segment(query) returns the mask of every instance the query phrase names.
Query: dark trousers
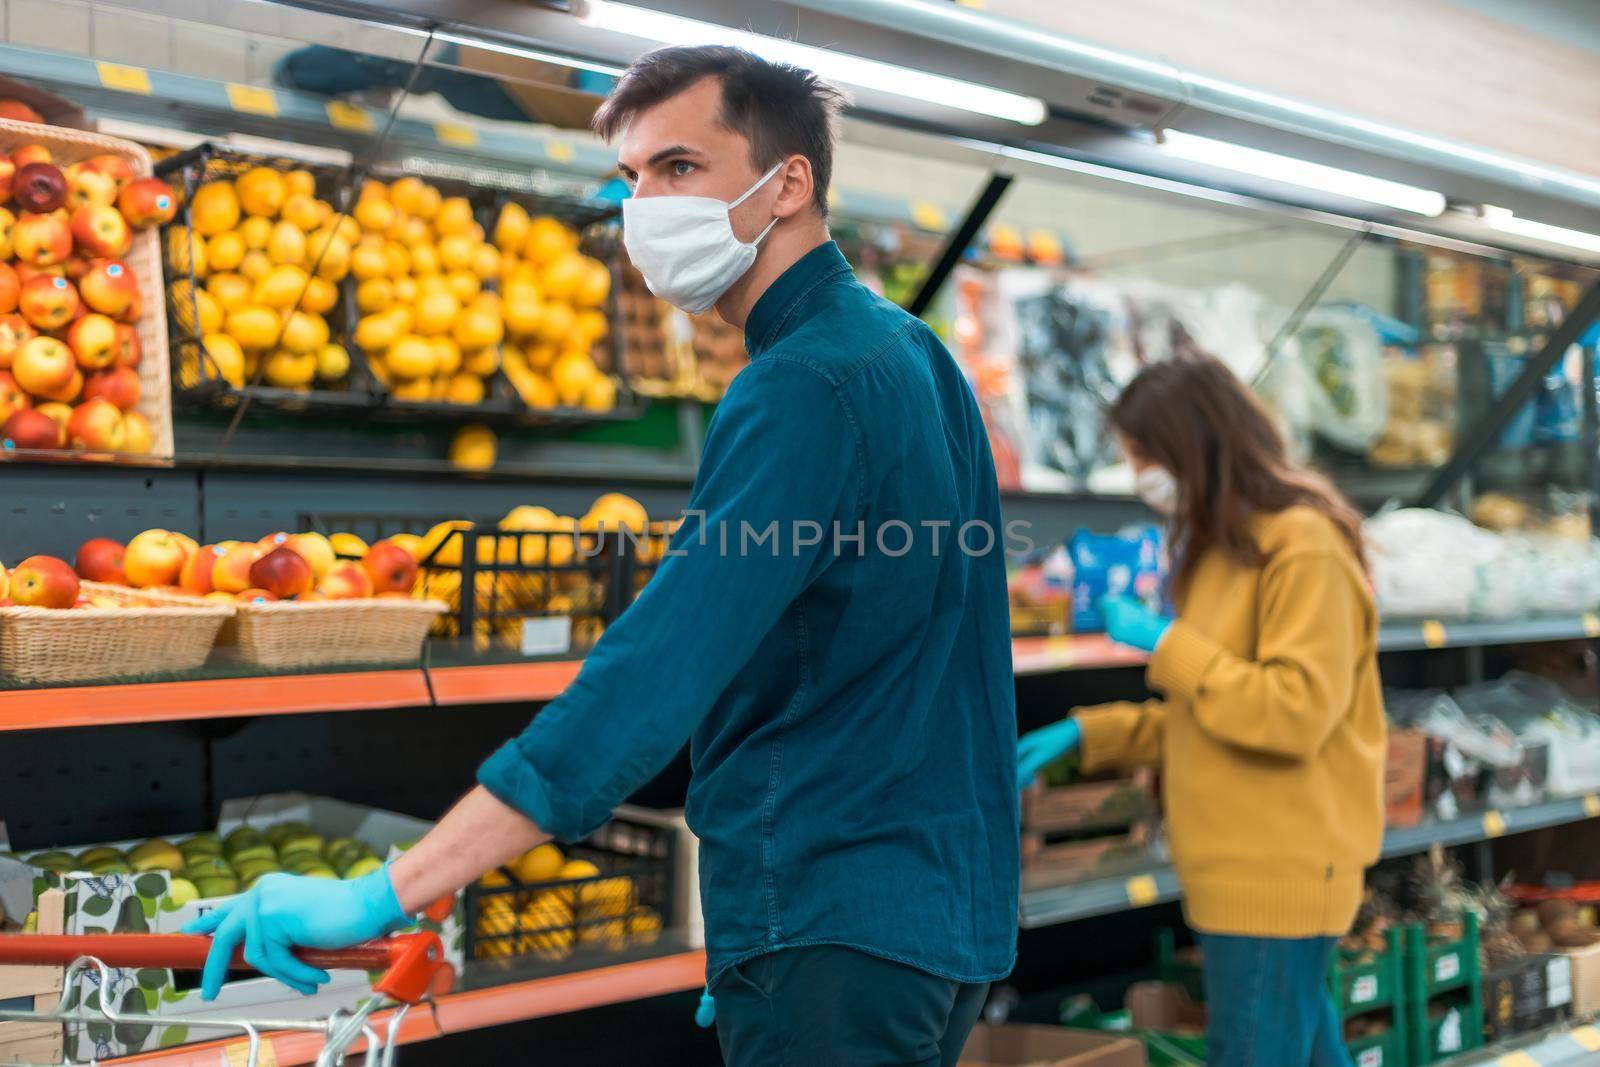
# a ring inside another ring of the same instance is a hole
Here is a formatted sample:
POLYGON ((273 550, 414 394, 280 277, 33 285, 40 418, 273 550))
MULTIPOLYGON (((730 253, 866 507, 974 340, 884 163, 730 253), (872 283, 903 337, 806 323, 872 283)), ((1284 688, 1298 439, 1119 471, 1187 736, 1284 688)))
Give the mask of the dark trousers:
POLYGON ((841 946, 823 945, 782 950, 749 960, 722 973, 713 988, 719 1041, 728 1067, 954 1067, 985 1000, 988 983, 970 984, 943 979, 914 968, 841 946))
POLYGON ((1207 1062, 1213 1067, 1349 1067, 1351 1061, 1344 1044, 1343 1029, 1327 984, 1328 963, 1336 941, 1328 937, 1302 939, 1243 937, 1201 934, 1208 1013, 1207 1062))

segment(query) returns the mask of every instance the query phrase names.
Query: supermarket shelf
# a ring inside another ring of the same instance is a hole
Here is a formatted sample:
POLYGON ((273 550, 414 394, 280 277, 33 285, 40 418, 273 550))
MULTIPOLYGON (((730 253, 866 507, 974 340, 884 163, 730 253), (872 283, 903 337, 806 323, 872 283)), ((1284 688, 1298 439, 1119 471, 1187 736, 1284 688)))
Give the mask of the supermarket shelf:
POLYGON ((1600 1051, 1600 1030, 1592 1023, 1568 1023, 1539 1034, 1522 1036, 1484 1050, 1471 1053, 1449 1061, 1449 1067, 1466 1067, 1472 1065, 1503 1067, 1579 1067, 1596 1062, 1595 1053, 1600 1051))
MULTIPOLYGON (((539 1018, 701 988, 705 975, 705 954, 700 951, 690 951, 609 967, 580 971, 552 977, 443 995, 428 1007, 413 1008, 402 1025, 400 1043, 412 1043, 486 1027, 539 1018)), ((107 1063, 157 1065, 164 1067, 215 1067, 219 1063, 243 1062, 244 1040, 236 1038, 192 1044, 120 1058, 107 1063)), ((323 1043, 319 1035, 299 1032, 279 1032, 263 1037, 263 1062, 284 1066, 314 1063, 323 1043)), ((379 1032, 387 1025, 389 1012, 374 1016, 379 1032)))
POLYGON ((1058 636, 1014 638, 1013 643, 1014 674, 1026 676, 1071 670, 1116 667, 1140 666, 1147 662, 1147 656, 1141 651, 1112 641, 1102 633, 1058 636))
MULTIPOLYGON (((1154 866, 1135 874, 1025 891, 1020 901, 1020 926, 1031 929, 1177 900, 1181 894, 1174 872, 1168 866, 1154 866)), ((1425 823, 1415 827, 1391 829, 1385 833, 1382 855, 1387 858, 1422 852, 1437 844, 1448 846, 1467 844, 1512 834, 1581 821, 1600 815, 1600 796, 1559 799, 1518 809, 1477 813, 1454 820, 1425 823)))

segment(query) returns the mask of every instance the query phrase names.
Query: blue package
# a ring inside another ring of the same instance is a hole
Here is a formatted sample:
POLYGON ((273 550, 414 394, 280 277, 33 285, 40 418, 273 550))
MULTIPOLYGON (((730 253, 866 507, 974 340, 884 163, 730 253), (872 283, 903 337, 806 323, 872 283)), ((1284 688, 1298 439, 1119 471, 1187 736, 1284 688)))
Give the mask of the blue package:
POLYGON ((1104 623, 1098 601, 1105 595, 1131 595, 1143 601, 1154 610, 1161 610, 1164 584, 1164 560, 1161 531, 1152 525, 1130 527, 1111 535, 1098 534, 1080 527, 1067 542, 1074 570, 1072 597, 1072 627, 1075 632, 1102 632, 1104 623))

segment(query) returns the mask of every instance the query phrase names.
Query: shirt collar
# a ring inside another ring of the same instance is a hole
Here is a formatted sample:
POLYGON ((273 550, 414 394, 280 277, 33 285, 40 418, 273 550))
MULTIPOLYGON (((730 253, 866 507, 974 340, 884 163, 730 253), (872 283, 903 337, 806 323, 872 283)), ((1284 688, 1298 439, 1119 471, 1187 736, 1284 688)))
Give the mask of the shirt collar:
POLYGON ((834 241, 830 240, 816 247, 798 260, 773 282, 757 301, 747 317, 745 332, 746 346, 753 360, 787 333, 797 309, 821 284, 851 269, 834 241))

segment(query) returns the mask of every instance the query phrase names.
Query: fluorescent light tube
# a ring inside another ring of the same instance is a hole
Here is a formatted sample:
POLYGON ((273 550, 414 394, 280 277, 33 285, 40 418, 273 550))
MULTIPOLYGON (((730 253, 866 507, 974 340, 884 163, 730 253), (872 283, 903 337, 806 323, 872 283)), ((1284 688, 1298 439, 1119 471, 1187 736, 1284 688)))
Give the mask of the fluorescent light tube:
POLYGON ((1045 103, 1037 98, 866 58, 608 0, 590 0, 584 7, 583 22, 596 28, 666 44, 690 46, 716 44, 738 47, 774 61, 807 68, 826 80, 1029 125, 1040 125, 1048 115, 1045 103))
POLYGON ((1498 231, 1593 252, 1600 253, 1600 234, 1570 229, 1517 217, 1511 210, 1485 204, 1482 209, 1482 218, 1485 224, 1498 231))
POLYGON ((1169 129, 1161 133, 1161 148, 1169 154, 1198 163, 1432 217, 1442 214, 1447 205, 1446 197, 1439 192, 1209 138, 1169 129))

